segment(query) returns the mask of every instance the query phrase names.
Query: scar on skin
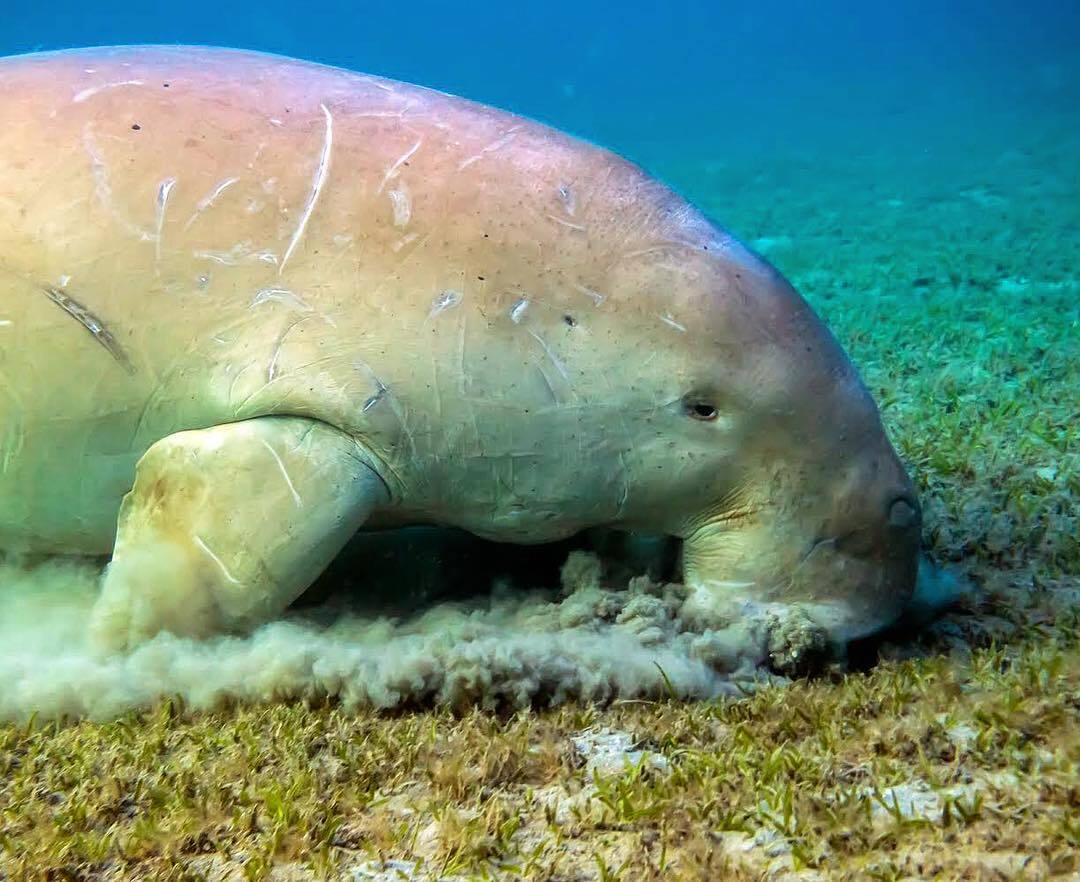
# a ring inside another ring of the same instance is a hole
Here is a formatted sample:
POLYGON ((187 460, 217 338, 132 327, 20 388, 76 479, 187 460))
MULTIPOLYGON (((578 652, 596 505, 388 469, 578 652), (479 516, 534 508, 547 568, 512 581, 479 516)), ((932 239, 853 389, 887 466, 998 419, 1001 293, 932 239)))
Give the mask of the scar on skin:
POLYGON ((277 256, 271 252, 255 252, 251 250, 250 242, 236 243, 228 252, 197 250, 192 252, 194 257, 228 266, 236 266, 253 260, 274 265, 278 263, 277 256))
POLYGON ((381 183, 376 192, 381 193, 389 181, 396 176, 401 166, 411 158, 422 145, 423 139, 420 138, 388 168, 385 173, 381 183))
POLYGON ((583 294, 592 299, 595 305, 598 306, 606 299, 605 295, 585 286, 576 283, 575 287, 583 294))
POLYGON ((218 567, 227 580, 233 584, 239 585, 241 582, 233 576, 219 556, 206 544, 202 538, 197 535, 193 537, 195 542, 200 548, 218 567))
POLYGON ((168 200, 173 188, 176 184, 176 179, 171 177, 162 181, 159 187, 157 201, 157 212, 155 244, 155 259, 160 262, 161 256, 162 236, 168 200))
POLYGON ((558 187, 557 192, 564 209, 569 216, 574 216, 576 208, 576 201, 574 193, 568 185, 563 184, 558 187))
POLYGON ((395 253, 400 251, 404 247, 410 244, 414 241, 419 238, 419 233, 411 232, 402 237, 401 239, 391 244, 391 248, 395 253))
POLYGON ((95 183, 95 194, 102 207, 131 235, 148 242, 154 240, 154 235, 136 225, 122 213, 113 201, 108 171, 104 157, 98 148, 93 132, 91 124, 87 123, 83 130, 83 140, 84 148, 90 160, 92 173, 95 183))
POLYGON ((515 303, 509 312, 509 316, 515 324, 520 323, 529 305, 528 299, 522 298, 515 303))
POLYGON ((393 208, 393 222, 396 227, 402 227, 408 224, 411 217, 411 205, 407 190, 403 184, 401 186, 388 192, 393 208))
POLYGON ((313 179, 310 192, 299 221, 279 266, 279 276, 283 271, 285 266, 302 237, 324 186, 329 170, 332 151, 333 137, 333 117, 325 104, 319 104, 325 119, 325 127, 323 145, 313 179))
POLYGON ((295 504, 298 508, 302 508, 304 504, 291 479, 282 460, 276 450, 265 439, 261 439, 263 445, 271 455, 275 461, 292 496, 295 504))
POLYGON ((84 89, 75 94, 73 98, 73 103, 81 103, 101 92, 118 87, 129 86, 143 86, 145 83, 141 80, 130 80, 104 84, 84 89))
POLYGON ((453 290, 444 290, 435 301, 429 316, 430 318, 458 305, 461 301, 463 296, 461 292, 453 290))
POLYGON ((628 260, 655 254, 669 254, 673 252, 684 251, 688 250, 697 251, 698 247, 695 243, 674 240, 667 242, 628 251, 621 255, 621 259, 628 260))
POLYGON ((130 374, 134 373, 134 369, 126 354, 112 335, 99 319, 83 306, 58 289, 50 287, 43 287, 43 291, 49 299, 82 325, 113 358, 120 365, 130 374))
POLYGON ((668 315, 665 314, 659 317, 663 322, 673 328, 682 333, 686 333, 686 329, 685 326, 676 321, 668 315))
POLYGON ((285 339, 290 332, 302 319, 298 319, 287 326, 278 337, 275 343, 271 358, 267 368, 267 384, 273 382, 277 375, 277 364, 285 339))
POLYGON ((404 114, 404 109, 396 111, 370 111, 358 112, 350 115, 354 118, 402 118, 404 114))
POLYGON ((314 309, 295 293, 283 287, 272 286, 258 290, 249 306, 250 310, 262 304, 270 302, 278 302, 304 312, 310 312, 314 309))
POLYGON ((480 152, 468 158, 459 164, 458 169, 460 171, 470 166, 481 159, 486 155, 502 148, 516 137, 516 132, 523 127, 519 125, 511 128, 499 139, 483 148, 480 152))
POLYGON ((205 197, 197 203, 195 212, 191 216, 186 223, 184 229, 186 230, 208 209, 213 206, 218 197, 230 187, 234 184, 238 182, 239 178, 231 177, 222 181, 205 197))
POLYGON ((380 380, 376 379, 378 386, 376 393, 368 398, 364 403, 362 407, 362 412, 365 413, 378 404, 385 396, 388 392, 387 388, 380 380))
POLYGON ((535 339, 564 380, 569 380, 568 373, 564 364, 555 354, 546 341, 533 331, 529 330, 529 334, 535 339))
POLYGON ((571 222, 550 214, 546 216, 554 222, 578 232, 586 232, 586 228, 582 225, 571 222))

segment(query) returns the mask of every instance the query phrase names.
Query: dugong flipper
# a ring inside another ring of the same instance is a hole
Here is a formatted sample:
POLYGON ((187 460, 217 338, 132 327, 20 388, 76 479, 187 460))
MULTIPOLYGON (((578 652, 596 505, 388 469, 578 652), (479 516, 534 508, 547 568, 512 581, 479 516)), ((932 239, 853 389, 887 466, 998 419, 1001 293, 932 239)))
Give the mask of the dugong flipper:
POLYGON ((115 548, 91 622, 92 639, 103 649, 125 649, 163 630, 194 636, 247 628, 275 617, 310 585, 377 505, 387 502, 387 488, 366 462, 357 441, 315 420, 273 416, 169 435, 152 445, 138 463, 134 486, 122 504, 115 548))

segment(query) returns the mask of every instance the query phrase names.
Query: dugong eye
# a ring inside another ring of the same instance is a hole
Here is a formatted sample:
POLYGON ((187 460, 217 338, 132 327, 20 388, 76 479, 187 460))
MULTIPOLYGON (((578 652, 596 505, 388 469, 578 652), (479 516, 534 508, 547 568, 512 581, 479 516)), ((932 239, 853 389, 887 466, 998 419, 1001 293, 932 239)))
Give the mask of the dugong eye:
POLYGON ((718 415, 718 411, 716 407, 707 402, 699 400, 688 400, 684 403, 687 415, 697 420, 704 421, 713 421, 717 419, 718 415))

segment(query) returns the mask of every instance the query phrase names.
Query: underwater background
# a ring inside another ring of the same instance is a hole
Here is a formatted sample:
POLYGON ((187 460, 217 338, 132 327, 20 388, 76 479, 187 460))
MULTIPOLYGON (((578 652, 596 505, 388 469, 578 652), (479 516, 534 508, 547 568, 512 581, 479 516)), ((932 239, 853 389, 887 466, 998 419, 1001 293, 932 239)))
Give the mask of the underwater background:
MULTIPOLYGON (((68 564, 28 571, 0 562, 0 878, 432 878, 663 880, 794 878, 829 879, 1076 878, 1080 864, 1080 384, 1080 4, 1072 0, 656 2, 182 2, 0 0, 0 55, 103 44, 196 43, 264 50, 406 80, 513 110, 599 143, 641 163, 778 266, 831 326, 874 394, 891 437, 920 488, 926 558, 950 577, 923 584, 970 588, 957 607, 917 632, 891 636, 845 671, 729 683, 742 644, 681 626, 677 585, 614 583, 596 558, 555 549, 524 564, 549 593, 492 589, 475 545, 403 539, 388 578, 406 607, 446 577, 476 584, 472 604, 435 604, 412 619, 337 616, 333 603, 303 619, 273 623, 251 636, 194 643, 165 637, 122 659, 90 659, 80 642, 98 573, 68 564)), ((334 576, 351 588, 347 559, 334 576)))

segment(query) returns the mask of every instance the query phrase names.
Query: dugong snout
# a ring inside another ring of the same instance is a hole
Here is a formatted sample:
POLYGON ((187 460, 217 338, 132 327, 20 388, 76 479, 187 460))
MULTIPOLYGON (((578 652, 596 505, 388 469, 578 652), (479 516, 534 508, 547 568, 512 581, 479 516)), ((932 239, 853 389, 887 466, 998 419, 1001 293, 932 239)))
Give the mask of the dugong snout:
POLYGON ((823 539, 815 541, 802 565, 797 568, 790 590, 794 598, 806 598, 810 603, 823 603, 824 623, 837 639, 847 641, 867 636, 894 624, 908 604, 915 590, 922 517, 915 487, 887 440, 881 452, 859 456, 854 470, 856 477, 838 501, 826 525, 823 539))
POLYGON ((801 610, 823 629, 832 643, 843 644, 887 629, 899 618, 915 592, 922 518, 916 488, 883 432, 874 441, 849 452, 835 451, 817 461, 776 467, 759 506, 750 498, 741 507, 748 515, 723 514, 683 539, 684 580, 695 589, 695 606, 719 612, 751 608, 801 610))

